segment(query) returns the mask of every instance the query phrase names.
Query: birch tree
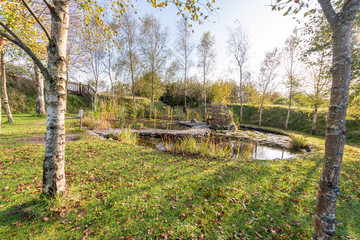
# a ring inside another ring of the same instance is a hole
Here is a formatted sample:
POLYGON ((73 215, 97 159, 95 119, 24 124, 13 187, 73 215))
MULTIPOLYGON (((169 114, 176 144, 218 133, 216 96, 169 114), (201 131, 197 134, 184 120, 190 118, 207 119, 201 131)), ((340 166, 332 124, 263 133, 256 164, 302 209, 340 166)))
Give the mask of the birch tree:
POLYGON ((245 64, 248 60, 248 56, 249 46, 247 33, 244 31, 243 27, 239 21, 236 21, 235 24, 236 25, 233 29, 231 28, 228 29, 229 33, 228 40, 227 45, 228 43, 228 50, 232 56, 234 58, 238 68, 239 68, 239 90, 240 110, 240 122, 242 122, 243 112, 243 81, 245 72, 245 64))
POLYGON ((285 84, 288 88, 289 92, 289 99, 288 110, 285 125, 285 129, 288 129, 288 126, 289 122, 293 96, 295 89, 299 84, 298 85, 298 80, 296 74, 296 61, 299 60, 300 55, 299 46, 300 40, 298 36, 298 30, 295 28, 292 35, 285 41, 284 56, 284 65, 286 73, 286 77, 287 79, 285 83, 285 84))
POLYGON ((131 82, 131 88, 133 103, 134 112, 136 112, 135 89, 135 82, 139 56, 138 55, 139 40, 138 35, 138 24, 135 19, 130 13, 126 13, 121 19, 121 24, 120 31, 123 36, 121 39, 123 43, 123 54, 122 61, 124 66, 130 74, 131 82))
POLYGON ((309 103, 314 110, 313 117, 313 121, 312 125, 311 134, 315 134, 317 127, 318 110, 324 103, 324 99, 328 91, 331 78, 329 72, 328 56, 325 49, 320 49, 311 53, 312 56, 307 55, 304 59, 305 65, 310 71, 308 73, 311 92, 310 95, 310 101, 309 103))
POLYGON ((191 31, 187 17, 183 18, 177 23, 178 27, 177 26, 178 31, 177 38, 178 36, 177 43, 176 41, 177 46, 179 62, 180 69, 184 70, 183 71, 184 100, 184 111, 186 115, 187 113, 187 108, 188 86, 189 73, 193 65, 192 56, 193 51, 195 46, 194 45, 191 41, 191 31))
MULTIPOLYGON (((63 195, 66 191, 66 186, 64 166, 65 164, 65 131, 64 120, 66 97, 66 88, 65 84, 66 72, 66 53, 68 26, 69 19, 68 10, 69 0, 58 0, 51 3, 44 1, 51 14, 51 29, 50 33, 28 4, 23 0, 22 3, 34 19, 38 22, 42 29, 46 34, 49 43, 48 50, 48 63, 46 68, 32 50, 21 40, 16 32, 16 22, 13 26, 0 21, 1 30, 0 34, 24 50, 38 66, 45 78, 46 99, 48 112, 44 161, 43 166, 43 192, 51 196, 56 194, 63 195)), ((14 1, 8 1, 6 6, 12 9, 18 6, 14 1)))
POLYGON ((276 85, 274 81, 277 76, 277 68, 279 67, 280 63, 280 58, 281 56, 278 48, 274 48, 273 50, 268 52, 265 54, 265 58, 261 65, 259 78, 257 86, 260 93, 259 100, 259 124, 261 127, 262 121, 262 116, 264 105, 266 99, 275 89, 276 85))
MULTIPOLYGON (((315 211, 315 215, 313 239, 333 239, 335 234, 335 214, 337 197, 340 193, 340 182, 341 168, 344 148, 346 135, 345 126, 351 76, 351 67, 352 63, 351 48, 351 41, 352 27, 355 18, 359 12, 360 4, 360 0, 346 0, 333 2, 329 0, 318 0, 323 13, 326 18, 331 29, 332 37, 332 69, 331 67, 332 81, 331 92, 326 132, 325 149, 323 168, 319 184, 317 201, 315 211)), ((279 1, 280 5, 274 5, 274 9, 283 8, 289 9, 285 12, 286 15, 291 11, 298 12, 301 7, 307 7, 308 1, 303 2, 295 1, 296 5, 289 8, 288 4, 294 5, 288 1, 279 1)))
POLYGON ((161 71, 165 65, 166 58, 168 54, 168 51, 166 45, 168 35, 166 30, 163 30, 161 27, 160 21, 152 15, 146 15, 143 21, 141 28, 141 41, 142 63, 146 72, 150 73, 151 89, 151 108, 152 116, 154 116, 154 108, 156 80, 157 76, 161 75, 161 71))
MULTIPOLYGON (((8 121, 9 123, 13 123, 14 121, 11 112, 9 101, 7 93, 6 78, 5 56, 5 51, 4 47, 5 43, 5 39, 6 38, 2 37, 0 39, 0 58, 1 72, 2 90, 3 100, 4 106, 7 116, 8 121)), ((1 112, 1 107, 0 110, 1 112)))
POLYGON ((83 48, 83 52, 87 58, 83 63, 83 67, 86 71, 91 77, 90 83, 91 81, 94 85, 95 91, 93 98, 93 108, 96 112, 97 109, 99 85, 105 76, 107 68, 103 61, 106 61, 106 50, 108 38, 107 37, 104 29, 106 28, 105 23, 97 21, 93 17, 83 28, 82 38, 81 40, 83 48))
POLYGON ((207 117, 207 90, 206 92, 207 86, 207 77, 212 70, 213 66, 214 66, 215 56, 215 50, 214 48, 215 40, 213 36, 211 36, 210 32, 205 32, 202 37, 200 43, 197 48, 199 57, 199 65, 201 69, 202 73, 203 81, 203 93, 204 97, 205 115, 205 120, 207 117))

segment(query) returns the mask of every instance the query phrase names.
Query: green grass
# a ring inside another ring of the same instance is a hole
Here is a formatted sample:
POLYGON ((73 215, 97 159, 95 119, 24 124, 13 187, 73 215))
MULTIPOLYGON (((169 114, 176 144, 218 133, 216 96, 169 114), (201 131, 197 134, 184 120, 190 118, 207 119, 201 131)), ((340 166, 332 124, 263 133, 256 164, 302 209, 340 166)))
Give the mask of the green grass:
MULTIPOLYGON (((313 213, 316 200, 318 179, 321 174, 324 139, 307 136, 307 141, 319 149, 310 154, 293 160, 279 161, 245 161, 229 159, 208 159, 204 157, 194 158, 155 151, 151 149, 123 143, 119 141, 109 141, 85 136, 74 142, 66 143, 66 173, 69 195, 63 199, 50 201, 41 197, 42 161, 45 145, 27 143, 24 138, 44 135, 46 125, 31 125, 46 121, 45 118, 26 115, 15 115, 16 124, 3 124, 0 139, 0 239, 80 239, 85 236, 89 239, 151 239, 159 238, 210 239, 248 238, 255 239, 262 237, 273 239, 311 239, 313 213)), ((360 148, 346 145, 341 179, 342 192, 338 199, 336 239, 351 238, 360 239, 360 192, 359 188, 360 166, 360 148)), ((77 132, 78 119, 70 119, 65 122, 68 132, 77 132)))
MULTIPOLYGON (((289 130, 302 132, 307 134, 311 133, 313 117, 313 110, 308 108, 292 108, 290 117, 289 122, 289 130)), ((266 106, 263 111, 262 122, 262 126, 283 129, 285 124, 288 109, 287 106, 279 106, 274 105, 270 106, 266 106)), ((347 141, 353 143, 360 144, 360 119, 355 120, 353 119, 347 119, 346 121, 347 141)), ((243 123, 248 124, 254 125, 258 125, 259 117, 259 107, 252 105, 243 105, 243 123)), ((327 109, 319 109, 318 119, 317 124, 317 128, 314 135, 320 136, 324 136, 325 132, 327 117, 327 109)), ((235 122, 239 122, 240 110, 240 105, 236 104, 230 104, 229 107, 234 114, 235 122)))

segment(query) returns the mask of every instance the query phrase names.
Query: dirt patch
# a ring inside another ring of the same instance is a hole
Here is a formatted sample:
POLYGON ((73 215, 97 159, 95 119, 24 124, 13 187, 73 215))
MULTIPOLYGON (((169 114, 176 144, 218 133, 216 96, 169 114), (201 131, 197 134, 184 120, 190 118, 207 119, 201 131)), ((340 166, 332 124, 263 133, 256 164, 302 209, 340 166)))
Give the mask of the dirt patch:
MULTIPOLYGON (((45 144, 45 136, 40 136, 36 137, 24 138, 24 141, 31 143, 40 144, 45 144)), ((81 134, 66 134, 65 138, 66 140, 66 142, 71 142, 76 141, 80 138, 81 134)))

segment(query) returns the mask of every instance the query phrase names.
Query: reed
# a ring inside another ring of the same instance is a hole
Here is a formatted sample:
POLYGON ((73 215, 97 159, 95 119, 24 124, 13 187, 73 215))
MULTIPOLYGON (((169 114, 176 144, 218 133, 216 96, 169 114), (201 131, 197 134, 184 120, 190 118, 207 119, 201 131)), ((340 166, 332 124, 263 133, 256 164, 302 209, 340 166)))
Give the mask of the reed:
POLYGON ((190 154, 204 156, 202 157, 221 158, 225 158, 232 157, 238 159, 244 160, 248 160, 253 149, 253 145, 242 143, 239 139, 239 143, 235 144, 229 144, 221 139, 216 139, 213 135, 209 134, 207 138, 202 138, 186 137, 181 139, 163 138, 162 143, 166 151, 174 153, 190 154))
POLYGON ((132 132, 130 128, 123 128, 121 132, 118 137, 118 140, 125 143, 134 145, 135 144, 137 143, 138 134, 132 132))

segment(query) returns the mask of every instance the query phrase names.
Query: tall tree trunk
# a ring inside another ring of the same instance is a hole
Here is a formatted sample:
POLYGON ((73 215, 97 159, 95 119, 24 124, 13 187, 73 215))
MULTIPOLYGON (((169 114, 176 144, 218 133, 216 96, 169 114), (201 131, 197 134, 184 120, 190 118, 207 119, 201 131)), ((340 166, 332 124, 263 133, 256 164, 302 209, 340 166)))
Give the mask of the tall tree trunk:
POLYGON ((153 117, 155 117, 154 104, 154 72, 152 72, 151 75, 151 84, 152 84, 151 88, 152 92, 151 101, 151 109, 152 107, 151 112, 153 117))
POLYGON ((186 119, 187 117, 187 83, 186 76, 185 74, 184 85, 184 89, 185 87, 184 94, 184 107, 183 111, 186 115, 186 119))
POLYGON ((44 78, 40 70, 34 62, 34 69, 36 85, 36 113, 39 114, 44 115, 46 114, 45 107, 44 88, 44 78))
POLYGON ((286 131, 288 129, 288 125, 290 116, 291 109, 292 99, 292 87, 290 87, 289 102, 287 116, 285 126, 286 131))
POLYGON ((97 99, 98 85, 98 80, 97 78, 95 86, 94 101, 93 106, 94 104, 94 111, 98 110, 97 109, 97 99))
POLYGON ((240 68, 239 74, 240 72, 240 124, 242 123, 243 115, 243 102, 242 91, 243 93, 242 88, 242 66, 240 66, 239 70, 240 68))
POLYGON ((259 113, 259 126, 263 125, 262 124, 262 119, 263 107, 263 103, 260 104, 259 113))
POLYGON ((335 232, 335 214, 337 197, 340 193, 340 178, 343 154, 346 135, 345 130, 346 115, 351 77, 351 58, 350 41, 352 26, 354 20, 359 11, 360 5, 360 1, 346 1, 344 6, 341 12, 337 14, 331 6, 330 1, 318 0, 331 26, 332 31, 333 47, 332 51, 333 55, 332 62, 332 85, 326 132, 325 153, 323 169, 319 184, 315 215, 313 239, 333 239, 335 232))
POLYGON ((318 107, 316 104, 315 107, 313 117, 312 129, 311 134, 314 135, 316 130, 317 124, 318 111, 318 107))
POLYGON ((206 88, 206 77, 205 70, 206 72, 205 67, 205 63, 204 65, 204 78, 203 82, 204 86, 204 106, 205 108, 204 115, 205 113, 204 120, 207 120, 207 103, 206 88))
POLYGON ((4 107, 7 115, 8 121, 9 123, 13 123, 14 121, 12 117, 11 111, 8 98, 6 84, 6 72, 4 56, 4 52, 2 50, 1 52, 1 62, 2 88, 3 97, 4 107))
POLYGON ((136 117, 136 108, 135 91, 135 81, 133 61, 132 55, 132 51, 130 51, 130 70, 132 85, 132 92, 133 102, 133 106, 135 115, 136 117))
POLYGON ((69 0, 58 0, 53 2, 54 9, 51 12, 51 40, 48 47, 48 69, 50 77, 45 78, 45 83, 47 110, 47 125, 45 147, 45 154, 43 166, 43 192, 51 197, 55 195, 61 195, 66 193, 65 168, 65 120, 66 98, 67 94, 66 87, 66 79, 67 65, 66 56, 69 21, 69 17, 68 10, 69 0))
POLYGON ((1 134, 1 130, 2 116, 2 112, 1 101, 2 95, 0 90, 0 132, 1 134))

